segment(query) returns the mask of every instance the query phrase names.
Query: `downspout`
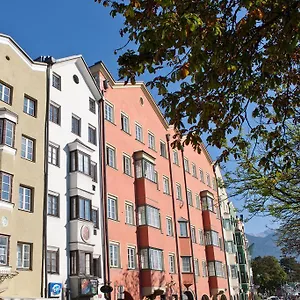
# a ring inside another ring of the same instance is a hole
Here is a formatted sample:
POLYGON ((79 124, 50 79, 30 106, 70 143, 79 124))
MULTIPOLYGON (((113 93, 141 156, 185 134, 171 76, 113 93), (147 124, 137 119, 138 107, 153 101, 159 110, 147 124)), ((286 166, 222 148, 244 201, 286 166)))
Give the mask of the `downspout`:
POLYGON ((192 258, 192 268, 194 285, 195 293, 195 299, 197 300, 197 288, 196 279, 194 262, 194 258, 193 243, 191 237, 191 229, 190 216, 190 212, 188 200, 187 185, 186 178, 186 174, 184 166, 184 156, 183 151, 184 153, 183 147, 181 148, 182 160, 182 166, 184 181, 185 192, 186 200, 187 211, 188 219, 189 227, 188 225, 189 231, 191 252, 192 258))
POLYGON ((46 57, 42 60, 47 64, 46 83, 46 110, 45 114, 44 137, 44 184, 43 207, 43 228, 42 235, 43 233, 42 242, 42 259, 41 282, 41 288, 40 292, 42 297, 47 297, 47 287, 48 283, 47 270, 46 268, 47 264, 47 216, 48 182, 48 159, 49 133, 49 118, 50 96, 50 82, 51 70, 52 66, 55 62, 54 57, 46 57))
MULTIPOLYGON (((231 299, 231 297, 230 282, 228 270, 227 268, 228 268, 227 258, 225 246, 225 240, 223 230, 224 229, 223 225, 223 221, 221 212, 220 201, 220 196, 219 194, 218 183, 216 179, 216 188, 218 200, 218 204, 220 215, 220 220, 222 231, 222 237, 224 248, 224 253, 226 266, 226 270, 227 274, 226 273, 228 287, 230 299, 231 299)), ((213 170, 215 178, 217 178, 215 170, 215 163, 213 166, 213 170)))
MULTIPOLYGON (((101 102, 101 117, 102 139, 102 148, 103 178, 103 205, 104 203, 103 212, 103 226, 105 237, 105 253, 104 251, 105 257, 105 269, 103 270, 107 271, 104 284, 106 285, 110 285, 110 274, 109 253, 109 247, 108 228, 107 207, 107 190, 106 169, 106 156, 105 135, 105 130, 104 109, 104 98, 101 102)), ((111 295, 112 294, 108 293, 108 298, 106 299, 111 299, 111 295)))
POLYGON ((176 253, 177 267, 178 273, 179 293, 179 300, 182 300, 182 281, 181 274, 180 259, 179 255, 180 255, 179 251, 178 238, 177 224, 176 209, 174 194, 174 186, 172 168, 171 158, 170 151, 170 134, 166 134, 167 145, 168 155, 169 168, 170 176, 171 188, 171 192, 173 211, 174 228, 175 238, 176 253))

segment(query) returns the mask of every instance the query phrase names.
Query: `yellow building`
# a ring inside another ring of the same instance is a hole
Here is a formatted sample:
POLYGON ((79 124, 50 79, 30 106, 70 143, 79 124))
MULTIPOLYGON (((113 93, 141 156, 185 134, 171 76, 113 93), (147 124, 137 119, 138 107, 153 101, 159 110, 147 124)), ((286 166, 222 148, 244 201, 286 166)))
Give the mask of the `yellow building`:
POLYGON ((44 150, 46 103, 46 73, 47 67, 44 63, 34 62, 10 37, 0 34, 0 293, 0 297, 17 298, 41 298, 42 270, 43 221, 44 177, 44 150), (19 273, 11 279, 6 279, 1 285, 1 279, 15 272, 19 273))

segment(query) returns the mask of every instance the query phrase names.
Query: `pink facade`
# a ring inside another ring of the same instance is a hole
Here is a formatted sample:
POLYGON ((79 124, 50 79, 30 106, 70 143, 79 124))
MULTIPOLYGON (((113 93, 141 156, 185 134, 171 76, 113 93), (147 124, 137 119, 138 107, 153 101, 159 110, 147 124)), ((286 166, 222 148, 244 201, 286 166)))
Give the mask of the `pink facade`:
POLYGON ((168 147, 168 135, 171 143, 174 131, 166 122, 150 94, 141 82, 133 86, 115 82, 103 64, 98 63, 91 67, 91 71, 104 91, 105 103, 105 122, 107 206, 109 249, 109 282, 114 289, 111 299, 117 299, 123 296, 127 299, 142 299, 146 296, 155 299, 198 299, 216 296, 224 299, 229 297, 226 265, 221 222, 218 211, 219 207, 211 158, 204 148, 200 155, 190 147, 185 147, 183 152, 168 147), (183 167, 185 158, 187 168, 183 167))

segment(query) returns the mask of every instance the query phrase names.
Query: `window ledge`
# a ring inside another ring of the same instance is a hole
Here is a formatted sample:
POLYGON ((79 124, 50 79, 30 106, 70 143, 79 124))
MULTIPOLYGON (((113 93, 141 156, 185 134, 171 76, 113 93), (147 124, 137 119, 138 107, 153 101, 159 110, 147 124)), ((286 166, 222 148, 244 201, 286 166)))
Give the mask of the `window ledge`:
POLYGON ((144 145, 146 144, 142 141, 136 138, 135 139, 135 140, 144 145))
POLYGON ((115 222, 120 222, 120 220, 116 219, 114 219, 107 217, 108 220, 115 222))
POLYGON ((6 145, 0 145, 0 151, 2 151, 10 154, 15 155, 17 150, 16 149, 6 145))
POLYGON ((21 158, 25 160, 30 162, 35 163, 35 160, 31 160, 25 157, 20 156, 22 157, 21 158))
POLYGON ((189 239, 191 237, 187 236, 179 236, 179 238, 184 238, 189 239))
POLYGON ((119 170, 115 167, 111 166, 107 164, 106 165, 106 166, 116 171, 117 171, 119 170))
POLYGON ((2 200, 0 200, 0 207, 1 209, 5 209, 11 211, 12 211, 14 207, 14 203, 9 202, 2 200))
POLYGON ((0 274, 9 274, 13 273, 10 271, 12 271, 12 267, 11 266, 7 266, 4 265, 0 266, 0 274))
POLYGON ((135 178, 130 174, 126 174, 128 173, 123 172, 123 174, 131 178, 135 178))
POLYGON ((127 132, 121 128, 120 130, 126 134, 130 136, 131 136, 133 135, 129 132, 127 132))
POLYGON ((114 122, 109 120, 105 118, 106 121, 111 124, 115 126, 117 126, 115 122, 114 124, 114 122))
POLYGON ((20 271, 32 271, 32 269, 28 268, 30 269, 24 268, 18 268, 15 270, 20 271))
POLYGON ((20 211, 28 213, 33 213, 33 211, 20 208, 18 208, 18 211, 20 211))
POLYGON ((149 149, 157 153, 157 151, 154 147, 154 149, 148 146, 148 150, 149 149))

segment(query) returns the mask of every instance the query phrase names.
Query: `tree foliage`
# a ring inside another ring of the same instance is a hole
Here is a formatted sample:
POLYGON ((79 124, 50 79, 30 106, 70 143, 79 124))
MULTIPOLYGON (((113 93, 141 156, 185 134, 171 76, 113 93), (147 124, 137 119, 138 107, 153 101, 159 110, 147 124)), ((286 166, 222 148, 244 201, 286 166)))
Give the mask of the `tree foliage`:
POLYGON ((290 282, 300 282, 300 265, 294 257, 284 257, 280 259, 280 264, 282 268, 283 268, 287 275, 287 281, 290 282))
POLYGON ((276 258, 272 256, 268 256, 260 257, 260 256, 255 258, 252 262, 252 267, 254 284, 259 286, 259 292, 264 293, 274 294, 276 290, 281 284, 285 282, 287 276, 285 272, 281 266, 276 258))
POLYGON ((287 138, 285 132, 288 120, 295 125, 300 120, 299 73, 300 47, 299 43, 300 29, 300 5, 298 0, 138 0, 94 0, 106 6, 110 6, 112 17, 120 15, 124 18, 124 25, 120 30, 120 34, 129 40, 118 60, 120 66, 119 75, 128 82, 134 83, 137 76, 147 72, 153 75, 148 83, 151 88, 156 87, 162 96, 160 103, 169 121, 178 129, 178 136, 187 135, 186 143, 191 143, 198 151, 202 136, 206 136, 207 144, 220 148, 222 153, 221 158, 226 158, 231 152, 237 158, 249 143, 264 138, 266 151, 259 164, 268 169, 269 161, 281 154, 285 167, 290 167, 290 160, 285 148, 287 138), (250 137, 250 141, 243 138, 242 129, 246 127, 250 137))
POLYGON ((244 200, 244 206, 252 215, 263 214, 273 216, 280 224, 277 237, 279 244, 283 249, 285 253, 296 254, 300 255, 300 153, 300 126, 289 126, 286 131, 287 141, 285 145, 285 155, 289 156, 291 165, 289 169, 282 167, 285 163, 281 155, 270 162, 271 168, 267 169, 260 167, 259 162, 265 155, 265 149, 264 145, 268 141, 261 141, 261 147, 258 147, 253 153, 253 149, 245 151, 239 161, 236 170, 227 173, 225 179, 225 185, 230 191, 231 196, 237 196, 244 200))

